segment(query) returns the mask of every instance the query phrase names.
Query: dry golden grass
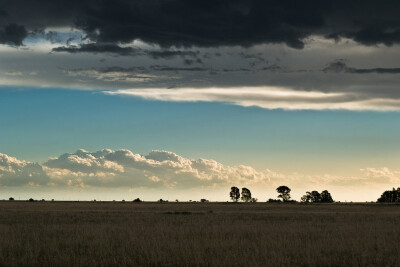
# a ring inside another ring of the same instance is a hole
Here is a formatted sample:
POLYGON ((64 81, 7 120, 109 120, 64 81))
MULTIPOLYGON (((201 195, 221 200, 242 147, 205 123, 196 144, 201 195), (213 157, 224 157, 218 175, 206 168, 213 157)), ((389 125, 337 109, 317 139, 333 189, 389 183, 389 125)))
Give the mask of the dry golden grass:
POLYGON ((54 202, 0 202, 0 265, 69 266, 114 265, 155 266, 331 266, 391 266, 400 265, 400 206, 394 205, 364 204, 325 204, 316 205, 255 203, 251 204, 203 203, 127 203, 83 202, 78 203, 54 202))

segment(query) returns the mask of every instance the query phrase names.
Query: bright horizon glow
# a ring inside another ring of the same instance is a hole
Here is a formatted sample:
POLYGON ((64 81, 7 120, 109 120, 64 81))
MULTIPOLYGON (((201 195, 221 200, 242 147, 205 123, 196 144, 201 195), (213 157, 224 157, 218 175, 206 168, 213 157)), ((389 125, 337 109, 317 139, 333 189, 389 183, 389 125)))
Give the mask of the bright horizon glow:
POLYGON ((90 152, 80 149, 74 153, 67 153, 57 157, 50 157, 48 161, 41 163, 33 163, 0 153, 0 192, 14 194, 20 199, 30 195, 48 199, 65 200, 90 200, 94 199, 113 200, 117 197, 130 200, 132 194, 138 195, 143 199, 154 201, 160 198, 172 201, 171 197, 184 201, 193 200, 197 198, 206 198, 212 201, 225 201, 230 199, 223 192, 233 186, 246 187, 253 191, 253 195, 263 201, 274 197, 274 189, 281 185, 288 185, 292 190, 292 199, 298 200, 306 191, 319 190, 328 190, 334 195, 336 201, 375 201, 371 196, 378 197, 382 190, 389 189, 400 183, 400 170, 391 170, 385 167, 380 169, 371 168, 361 169, 358 176, 336 176, 327 174, 316 176, 297 173, 287 174, 279 173, 269 170, 259 171, 249 166, 225 166, 213 160, 203 159, 193 160, 184 158, 172 152, 155 150, 144 156, 135 154, 128 150, 116 150, 105 149, 95 152, 90 152))

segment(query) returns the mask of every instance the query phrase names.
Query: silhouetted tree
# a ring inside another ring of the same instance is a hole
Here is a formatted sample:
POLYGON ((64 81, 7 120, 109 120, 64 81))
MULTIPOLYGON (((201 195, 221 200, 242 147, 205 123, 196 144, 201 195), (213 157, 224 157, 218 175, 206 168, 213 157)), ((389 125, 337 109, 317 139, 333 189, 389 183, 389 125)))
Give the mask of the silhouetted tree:
POLYGON ((396 189, 394 187, 390 192, 390 190, 383 192, 381 196, 381 197, 376 201, 381 203, 384 202, 400 202, 400 187, 396 189))
POLYGON ((209 202, 207 199, 201 199, 200 202, 202 203, 209 202))
POLYGON ((320 197, 321 197, 319 192, 317 191, 313 191, 309 194, 311 194, 311 202, 320 202, 320 197))
POLYGON ((250 190, 246 188, 242 188, 241 196, 241 200, 245 202, 249 202, 252 199, 250 190))
POLYGON ((290 194, 291 189, 289 187, 285 186, 280 186, 276 189, 278 193, 279 193, 278 198, 283 198, 281 199, 285 202, 289 201, 291 197, 290 194))
POLYGON ((35 199, 31 198, 30 197, 29 202, 34 202, 34 200, 35 199))
POLYGON ((306 192, 306 194, 301 197, 301 202, 307 203, 311 202, 311 194, 310 192, 306 192))
POLYGON ((319 192, 314 190, 315 191, 308 192, 303 196, 301 198, 301 202, 305 202, 306 203, 310 202, 315 203, 330 203, 334 202, 332 197, 330 193, 326 190, 325 190, 320 193, 319 192))
POLYGON ((143 201, 139 198, 137 198, 132 201, 134 202, 141 202, 143 201))
POLYGON ((325 190, 323 191, 322 191, 320 196, 321 198, 321 202, 324 203, 332 203, 334 202, 332 197, 330 193, 326 190, 325 190))
POLYGON ((230 199, 231 197, 232 201, 237 202, 238 202, 238 201, 240 198, 240 192, 239 188, 235 187, 231 187, 230 195, 230 199))
POLYGON ((306 202, 306 203, 310 202, 314 203, 321 202, 321 194, 317 191, 310 191, 312 192, 307 191, 305 195, 301 198, 301 202, 306 202))
POLYGON ((14 199, 15 198, 11 197, 10 196, 9 201, 14 201, 14 199))

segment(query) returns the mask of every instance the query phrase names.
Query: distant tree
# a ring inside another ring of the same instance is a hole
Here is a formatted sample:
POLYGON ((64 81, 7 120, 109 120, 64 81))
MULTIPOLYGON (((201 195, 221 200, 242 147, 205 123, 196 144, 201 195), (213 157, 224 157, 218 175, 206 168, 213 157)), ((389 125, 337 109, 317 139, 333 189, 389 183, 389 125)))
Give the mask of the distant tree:
POLYGON ((202 203, 209 202, 207 199, 201 199, 200 202, 202 203))
POLYGON ((141 202, 143 201, 139 198, 137 198, 132 201, 134 202, 141 202))
POLYGON ((238 201, 240 198, 240 192, 239 188, 235 187, 231 187, 230 195, 230 199, 231 197, 232 201, 237 202, 238 202, 238 201))
POLYGON ((306 203, 310 202, 314 203, 321 202, 321 194, 317 191, 310 191, 312 192, 307 191, 305 195, 301 197, 301 202, 305 202, 306 203))
POLYGON ((306 203, 312 202, 311 201, 311 194, 310 192, 306 192, 306 194, 301 197, 301 202, 306 203))
POLYGON ((241 200, 244 202, 248 202, 250 201, 252 197, 251 198, 251 193, 249 189, 245 188, 242 188, 241 196, 241 200))
POLYGON ((324 203, 332 203, 334 202, 332 197, 330 193, 326 190, 325 190, 323 191, 322 191, 320 196, 321 198, 321 202, 324 203))
POLYGON ((381 196, 381 197, 376 201, 381 203, 386 202, 400 202, 400 187, 396 189, 394 187, 390 192, 390 190, 383 192, 381 196))
POLYGON ((34 200, 35 199, 31 198, 27 201, 32 202, 34 202, 34 200))
POLYGON ((318 191, 313 191, 310 193, 311 197, 311 202, 320 202, 321 195, 320 194, 318 191))
POLYGON ((301 202, 310 203, 308 202, 317 203, 330 203, 334 202, 332 197, 330 193, 326 190, 325 190, 320 193, 319 192, 314 190, 315 191, 308 192, 303 196, 301 198, 301 202))
POLYGON ((15 198, 11 197, 10 196, 9 201, 14 201, 14 199, 15 198))
POLYGON ((250 198, 252 199, 248 202, 256 203, 258 200, 257 198, 250 198))
POLYGON ((291 189, 289 187, 285 186, 280 186, 276 189, 278 193, 279 193, 278 198, 283 198, 281 199, 285 202, 289 201, 291 197, 290 195, 291 189))

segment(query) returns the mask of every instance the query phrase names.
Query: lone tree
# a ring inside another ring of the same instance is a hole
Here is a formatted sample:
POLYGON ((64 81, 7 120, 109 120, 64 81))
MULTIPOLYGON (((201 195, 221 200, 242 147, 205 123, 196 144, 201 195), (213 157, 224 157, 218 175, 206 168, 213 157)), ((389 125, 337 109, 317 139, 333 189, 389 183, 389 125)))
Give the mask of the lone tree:
POLYGON ((240 192, 239 188, 235 187, 231 187, 230 195, 230 199, 231 197, 232 201, 237 202, 238 202, 238 201, 240 198, 240 192))
POLYGON ((289 201, 291 197, 290 194, 291 189, 289 187, 285 186, 280 186, 276 189, 278 193, 279 193, 278 198, 282 198, 283 202, 285 202, 289 201))
POLYGON ((241 196, 241 200, 245 202, 248 202, 252 200, 251 194, 250 190, 246 188, 242 188, 241 196))
POLYGON ((384 202, 400 202, 400 187, 396 189, 394 187, 390 192, 390 190, 383 192, 381 196, 381 197, 376 201, 381 203, 384 202))

